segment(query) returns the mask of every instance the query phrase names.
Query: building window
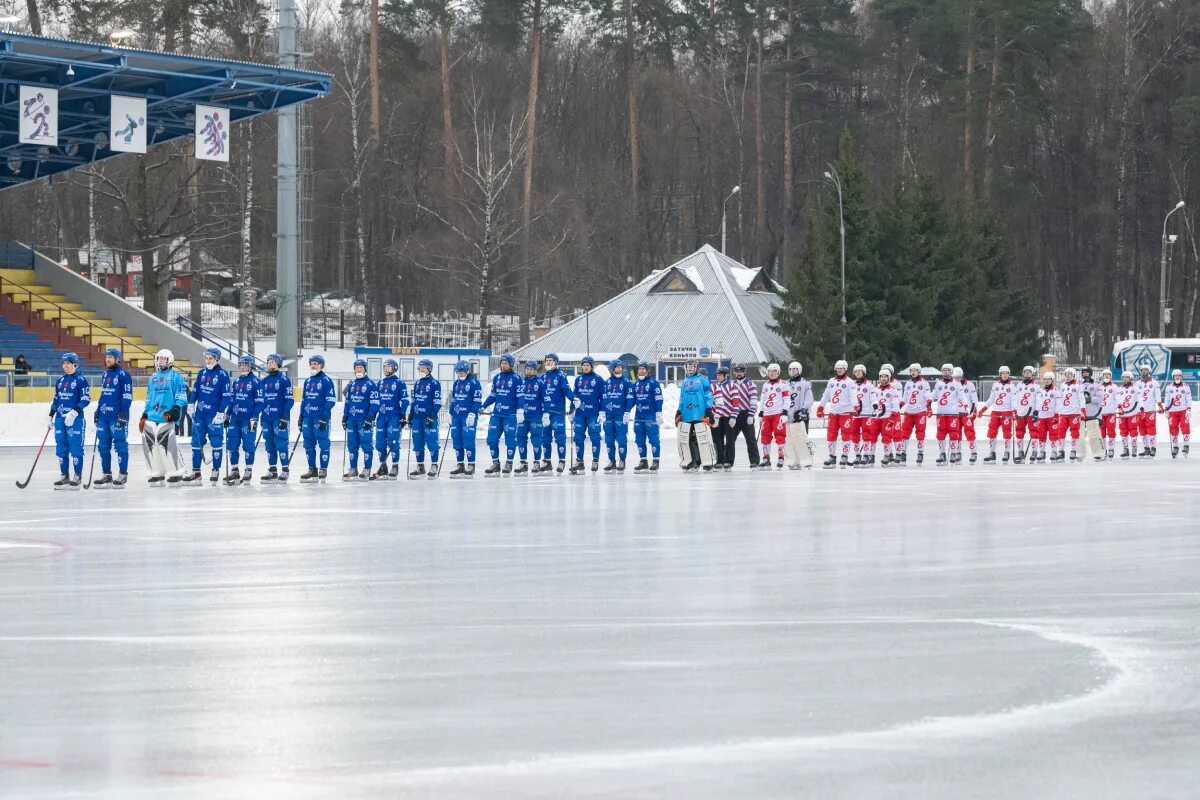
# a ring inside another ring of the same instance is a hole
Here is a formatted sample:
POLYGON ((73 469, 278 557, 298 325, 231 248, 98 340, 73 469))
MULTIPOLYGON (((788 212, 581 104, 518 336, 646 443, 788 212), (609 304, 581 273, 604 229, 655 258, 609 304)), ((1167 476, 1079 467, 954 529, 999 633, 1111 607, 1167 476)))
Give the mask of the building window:
POLYGON ((666 382, 681 382, 685 376, 685 366, 681 365, 666 365, 664 368, 664 378, 666 382))
POLYGON ((747 292, 776 292, 775 288, 767 277, 764 270, 760 268, 747 287, 747 292))
POLYGON ((660 293, 698 293, 699 289, 681 270, 673 268, 649 290, 651 294, 660 293))

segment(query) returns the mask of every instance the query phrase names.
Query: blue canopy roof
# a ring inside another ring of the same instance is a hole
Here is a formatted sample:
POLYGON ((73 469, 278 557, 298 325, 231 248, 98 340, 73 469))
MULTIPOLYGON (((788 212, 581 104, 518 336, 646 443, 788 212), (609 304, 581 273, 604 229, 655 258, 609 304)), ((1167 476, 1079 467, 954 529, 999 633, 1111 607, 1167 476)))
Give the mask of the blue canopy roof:
POLYGON ((329 94, 332 79, 326 74, 238 61, 206 58, 0 31, 0 191, 120 154, 108 149, 110 100, 113 94, 147 98, 147 146, 193 135, 194 107, 197 103, 228 108, 231 123, 329 94), (19 143, 19 86, 23 84, 59 89, 58 147, 19 143))

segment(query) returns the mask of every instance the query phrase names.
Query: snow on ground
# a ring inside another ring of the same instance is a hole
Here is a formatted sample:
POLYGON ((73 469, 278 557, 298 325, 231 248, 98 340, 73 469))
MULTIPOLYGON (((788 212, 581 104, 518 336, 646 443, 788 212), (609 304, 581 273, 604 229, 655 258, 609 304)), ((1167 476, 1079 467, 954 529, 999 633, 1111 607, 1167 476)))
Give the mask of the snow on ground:
MULTIPOLYGON (((314 486, 148 489, 139 479, 127 491, 54 493, 45 468, 26 492, 9 486, 9 511, 0 525, 0 701, 6 734, 0 741, 0 796, 49 798, 554 798, 1070 798, 1191 797, 1200 781, 1200 593, 1196 589, 1199 462, 1162 460, 1104 465, 689 475, 408 481, 314 486)), ((0 469, 10 477, 24 470, 29 451, 0 452, 0 469)))

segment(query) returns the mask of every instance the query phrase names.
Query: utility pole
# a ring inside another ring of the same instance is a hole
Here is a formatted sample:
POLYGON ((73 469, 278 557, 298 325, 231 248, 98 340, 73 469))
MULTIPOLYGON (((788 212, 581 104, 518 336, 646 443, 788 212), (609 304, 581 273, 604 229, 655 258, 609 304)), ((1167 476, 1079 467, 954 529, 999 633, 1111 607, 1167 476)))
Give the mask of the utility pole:
POLYGON ((1185 207, 1185 201, 1180 200, 1172 210, 1168 212, 1164 220, 1161 244, 1160 279, 1159 306, 1159 328, 1158 332, 1159 338, 1166 338, 1166 327, 1169 317, 1169 311, 1167 307, 1167 259, 1168 243, 1167 224, 1171 215, 1185 207))
MULTIPOLYGON (((276 350, 283 357, 292 378, 299 376, 296 361, 299 351, 299 194, 297 137, 299 110, 294 104, 278 111, 277 160, 277 196, 276 313, 277 319, 276 350)), ((296 39, 296 15, 295 0, 279 0, 278 15, 278 62, 281 67, 298 67, 299 55, 296 39)))

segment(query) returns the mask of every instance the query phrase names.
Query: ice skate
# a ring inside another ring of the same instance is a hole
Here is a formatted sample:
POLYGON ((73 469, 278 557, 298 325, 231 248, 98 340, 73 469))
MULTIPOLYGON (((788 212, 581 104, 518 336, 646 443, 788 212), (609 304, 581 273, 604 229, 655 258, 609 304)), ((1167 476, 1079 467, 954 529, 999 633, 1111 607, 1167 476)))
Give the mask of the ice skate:
POLYGON ((438 477, 439 471, 439 464, 436 462, 432 462, 429 469, 428 476, 429 479, 434 479, 438 477))
POLYGON ((823 463, 823 469, 835 469, 837 461, 834 455, 830 455, 823 463))
POLYGON ((484 472, 485 476, 490 477, 498 476, 501 471, 501 465, 499 460, 493 460, 488 468, 484 472))
POLYGON ((59 490, 67 488, 70 483, 70 475, 63 473, 57 481, 54 482, 53 486, 55 490, 59 490))
POLYGON ((542 470, 541 462, 537 459, 533 459, 532 466, 531 475, 539 475, 542 470))
POLYGON ((202 478, 200 471, 196 470, 182 477, 182 482, 187 485, 198 485, 202 478))
POLYGON ((320 468, 318 471, 317 478, 320 483, 323 483, 327 480, 328 472, 326 468, 320 468))
POLYGON ((381 463, 378 469, 374 474, 373 479, 378 480, 386 479, 390 477, 389 469, 385 463, 381 463))
POLYGON ((352 468, 343 474, 343 481, 356 480, 359 474, 357 468, 352 468))
POLYGON ((368 481, 372 479, 369 467, 365 467, 359 474, 358 479, 360 481, 368 481))
POLYGON ((268 472, 260 478, 260 483, 272 483, 278 481, 279 475, 276 467, 269 467, 268 472))
POLYGON ((971 452, 970 457, 970 464, 974 465, 977 461, 978 453, 976 452, 971 452))
POLYGON ((502 475, 510 475, 513 471, 513 463, 510 459, 504 462, 504 466, 502 470, 502 475))
POLYGON ((899 454, 895 459, 896 463, 900 466, 906 466, 907 458, 907 454, 905 450, 899 454))
POLYGON ((1010 453, 1006 451, 1003 456, 1002 462, 1006 465, 1009 463, 1010 459, 1010 453))
MULTIPOLYGON (((576 460, 572 465, 570 469, 570 475, 578 475, 583 474, 585 470, 583 460, 576 460)), ((559 468, 561 473, 562 466, 562 462, 560 462, 559 468)))
POLYGON ((771 463, 768 457, 767 459, 760 460, 760 461, 755 467, 762 470, 769 470, 771 467, 771 463))
POLYGON ((635 466, 634 471, 636 473, 644 473, 649 470, 649 466, 647 460, 643 458, 639 460, 638 464, 635 466))
POLYGON ((781 456, 777 461, 776 465, 777 469, 783 469, 785 465, 785 460, 781 456))
POLYGON ((1156 458, 1157 452, 1157 448, 1156 446, 1152 446, 1149 450, 1151 459, 1152 458, 1156 458))
POLYGON ((615 460, 610 459, 602 471, 606 474, 613 474, 616 470, 616 465, 615 460))
POLYGON ((450 478, 458 478, 464 476, 466 472, 465 466, 463 462, 458 462, 453 470, 448 474, 450 478))
POLYGON ((924 453, 922 449, 922 451, 918 451, 916 460, 916 464, 919 466, 923 464, 924 457, 924 453))
POLYGON ((710 472, 714 469, 714 465, 703 465, 702 469, 705 473, 710 472))
POLYGON ((624 473, 626 466, 625 460, 619 460, 617 465, 617 469, 618 473, 624 473))
POLYGON ((182 476, 174 475, 166 478, 166 483, 168 487, 174 488, 178 487, 182 485, 182 476))
POLYGON ((681 469, 685 472, 693 471, 697 466, 695 462, 689 462, 689 463, 682 465, 681 469))
POLYGON ((157 487, 161 487, 165 485, 165 478, 161 476, 152 476, 147 479, 148 484, 153 488, 157 487))
POLYGON ((1188 457, 1189 449, 1189 445, 1185 443, 1182 447, 1182 455, 1185 459, 1188 457))
POLYGON ((840 468, 845 469, 850 468, 851 465, 848 456, 845 454, 841 456, 840 463, 840 468))
POLYGON ((92 482, 92 488, 97 489, 104 489, 111 488, 113 481, 111 473, 107 473, 92 482))
POLYGON ((599 471, 599 458, 593 458, 591 462, 591 468, 590 470, 593 474, 599 471))
POLYGON ((113 481, 112 488, 117 489, 124 489, 128 481, 128 473, 122 472, 113 481))
POLYGON ((398 463, 393 463, 389 470, 388 475, 389 479, 394 480, 398 479, 399 468, 398 463))
POLYGON ((241 480, 241 484, 245 485, 251 483, 252 479, 252 468, 248 467, 243 475, 241 480))
POLYGON ((285 483, 289 477, 289 469, 285 466, 281 471, 279 477, 279 484, 285 483))
POLYGON ((233 467, 223 481, 228 485, 232 485, 241 482, 241 478, 240 471, 237 467, 233 467))
POLYGON ((547 458, 543 458, 541 466, 541 472, 547 473, 553 471, 553 466, 551 460, 547 458))
POLYGON ((939 456, 936 462, 936 466, 947 466, 948 460, 946 454, 942 452, 939 456))
POLYGON ((513 472, 514 476, 526 476, 529 472, 529 467, 528 462, 522 460, 520 464, 513 472))
POLYGON ((464 477, 469 478, 473 478, 475 474, 476 468, 476 464, 472 462, 468 463, 466 472, 464 477))
POLYGON ((1178 458, 1177 457, 1180 449, 1176 446, 1171 446, 1171 455, 1172 459, 1178 458))
MULTIPOLYGON (((995 465, 997 462, 997 455, 993 452, 986 456, 983 460, 983 464, 988 465, 995 465)), ((1004 460, 1007 461, 1007 453, 1004 460)))
POLYGON ((651 462, 650 468, 649 468, 651 472, 657 472, 660 467, 660 461, 658 458, 654 458, 651 462))

